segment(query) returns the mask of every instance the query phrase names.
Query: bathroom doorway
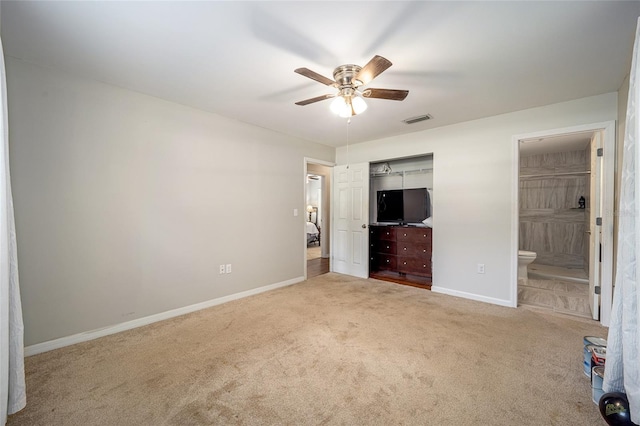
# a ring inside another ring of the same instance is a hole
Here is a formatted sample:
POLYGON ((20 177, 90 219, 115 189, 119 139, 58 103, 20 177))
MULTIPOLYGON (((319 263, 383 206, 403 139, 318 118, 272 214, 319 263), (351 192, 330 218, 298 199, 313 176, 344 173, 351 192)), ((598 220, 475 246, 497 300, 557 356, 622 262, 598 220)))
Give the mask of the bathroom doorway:
POLYGON ((607 134, 607 126, 586 126, 586 128, 552 132, 518 138, 518 183, 517 236, 520 261, 524 258, 522 254, 535 257, 522 274, 521 267, 517 280, 517 306, 531 306, 560 313, 607 321, 610 309, 612 285, 611 265, 612 261, 613 153, 609 153, 611 163, 605 163, 605 140, 614 145, 613 133, 607 134))

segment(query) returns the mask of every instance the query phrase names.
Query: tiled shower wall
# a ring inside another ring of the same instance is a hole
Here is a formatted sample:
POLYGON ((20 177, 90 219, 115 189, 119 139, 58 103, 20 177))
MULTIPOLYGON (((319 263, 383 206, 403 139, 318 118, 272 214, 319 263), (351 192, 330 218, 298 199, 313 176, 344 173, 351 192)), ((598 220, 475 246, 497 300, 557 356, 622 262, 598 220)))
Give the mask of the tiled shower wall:
POLYGON ((585 224, 588 219, 587 209, 579 209, 578 199, 583 195, 588 203, 589 187, 589 150, 524 156, 520 158, 520 215, 519 238, 520 249, 537 252, 537 257, 535 263, 581 269, 585 269, 585 248, 588 243, 585 224))

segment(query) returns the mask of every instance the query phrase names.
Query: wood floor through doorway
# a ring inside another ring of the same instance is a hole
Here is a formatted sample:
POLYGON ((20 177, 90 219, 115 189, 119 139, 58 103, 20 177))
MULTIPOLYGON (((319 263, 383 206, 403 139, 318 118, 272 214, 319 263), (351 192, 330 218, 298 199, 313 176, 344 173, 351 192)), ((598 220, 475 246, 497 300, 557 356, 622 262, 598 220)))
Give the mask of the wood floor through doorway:
POLYGON ((328 273, 330 269, 329 260, 328 258, 316 258, 307 261, 307 277, 308 279, 324 274, 328 273))

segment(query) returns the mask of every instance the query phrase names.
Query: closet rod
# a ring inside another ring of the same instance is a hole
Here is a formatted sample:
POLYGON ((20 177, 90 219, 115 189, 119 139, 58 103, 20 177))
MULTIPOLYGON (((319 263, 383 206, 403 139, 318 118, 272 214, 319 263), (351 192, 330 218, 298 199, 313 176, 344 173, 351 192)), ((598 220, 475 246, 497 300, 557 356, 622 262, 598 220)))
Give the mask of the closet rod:
POLYGON ((422 169, 410 170, 404 171, 405 174, 424 173, 431 173, 433 172, 433 168, 425 168, 427 169, 422 169))

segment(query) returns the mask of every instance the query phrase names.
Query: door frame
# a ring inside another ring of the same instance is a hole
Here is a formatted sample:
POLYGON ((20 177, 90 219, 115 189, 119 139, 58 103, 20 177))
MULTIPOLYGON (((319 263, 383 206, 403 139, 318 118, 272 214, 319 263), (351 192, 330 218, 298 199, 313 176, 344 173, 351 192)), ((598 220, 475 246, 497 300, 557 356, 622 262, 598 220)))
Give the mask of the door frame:
POLYGON ((592 318, 598 322, 600 319, 600 305, 601 301, 599 295, 594 292, 596 285, 600 287, 600 281, 601 269, 600 260, 596 261, 596 246, 600 251, 601 243, 602 228, 596 225, 596 218, 603 216, 602 209, 602 162, 597 157, 597 151, 603 148, 602 132, 592 132, 589 144, 590 158, 590 165, 589 220, 589 306, 591 310, 592 318), (593 173, 595 167, 596 174, 593 173))
MULTIPOLYGON (((308 157, 304 157, 303 162, 303 198, 300 210, 306 218, 307 182, 308 164, 312 164, 324 166, 331 168, 335 167, 335 163, 308 157)), ((323 206, 322 215, 323 220, 322 233, 325 235, 330 235, 331 228, 332 224, 330 219, 332 206, 330 201, 329 205, 323 206)), ((307 266, 306 249, 307 251, 306 219, 302 224, 303 248, 303 272, 304 280, 307 280, 307 266)), ((326 176, 324 176, 322 190, 323 192, 327 190, 327 181, 326 176)), ((331 259, 331 253, 329 250, 329 259, 331 259)))
POLYGON ((616 144, 616 124, 615 120, 603 122, 546 130, 512 136, 512 195, 511 230, 511 301, 512 307, 517 307, 518 298, 517 293, 517 274, 519 239, 519 145, 521 140, 525 140, 578 133, 602 131, 604 154, 602 165, 602 177, 603 181, 601 198, 602 202, 602 246, 600 310, 600 323, 604 326, 609 326, 613 297, 613 275, 614 211, 615 150, 616 144))

